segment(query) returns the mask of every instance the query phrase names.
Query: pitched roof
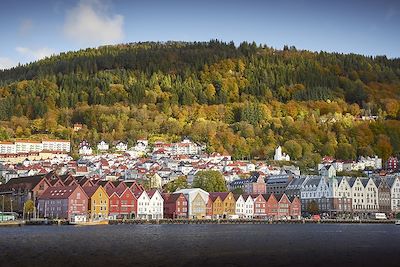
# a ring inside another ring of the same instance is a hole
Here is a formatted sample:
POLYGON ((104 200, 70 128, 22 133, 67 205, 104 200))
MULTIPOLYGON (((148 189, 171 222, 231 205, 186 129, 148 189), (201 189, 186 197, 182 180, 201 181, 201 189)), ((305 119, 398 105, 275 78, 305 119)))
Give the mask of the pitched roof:
POLYGON ((41 199, 66 199, 80 186, 78 185, 74 185, 72 186, 64 186, 54 187, 50 187, 38 198, 41 199))
POLYGON ((164 199, 164 203, 175 203, 182 195, 186 201, 186 197, 183 195, 185 194, 179 193, 175 193, 171 194, 167 193, 163 193, 165 194, 162 194, 164 199))
POLYGON ((95 185, 95 186, 88 187, 84 187, 82 188, 89 198, 93 196, 93 195, 97 190, 100 186, 99 185, 95 185))
POLYGON ((229 194, 231 192, 213 192, 209 193, 209 195, 210 197, 214 202, 216 198, 219 197, 220 197, 220 198, 223 202, 229 194))
POLYGON ((30 176, 14 178, 11 179, 5 184, 0 185, 0 191, 19 190, 19 189, 24 190, 31 190, 39 184, 45 178, 43 174, 38 175, 30 176))
POLYGON ((159 190, 155 189, 152 189, 147 191, 146 191, 149 197, 152 198, 154 194, 159 190))

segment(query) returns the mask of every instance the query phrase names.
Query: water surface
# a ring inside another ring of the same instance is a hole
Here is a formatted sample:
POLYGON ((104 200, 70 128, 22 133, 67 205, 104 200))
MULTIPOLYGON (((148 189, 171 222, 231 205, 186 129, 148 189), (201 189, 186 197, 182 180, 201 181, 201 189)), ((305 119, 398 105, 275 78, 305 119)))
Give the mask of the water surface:
POLYGON ((334 266, 400 266, 400 226, 393 225, 315 224, 280 224, 278 225, 118 225, 96 226, 30 226, 6 228, 0 228, 0 266, 165 266, 334 266))

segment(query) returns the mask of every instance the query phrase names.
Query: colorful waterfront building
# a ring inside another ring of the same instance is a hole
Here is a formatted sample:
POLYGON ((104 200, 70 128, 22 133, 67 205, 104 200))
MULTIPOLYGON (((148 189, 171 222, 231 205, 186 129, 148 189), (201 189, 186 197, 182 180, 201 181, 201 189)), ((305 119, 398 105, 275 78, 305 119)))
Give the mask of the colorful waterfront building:
POLYGON ((83 187, 83 189, 88 197, 89 199, 88 205, 88 209, 89 219, 91 220, 95 220, 108 219, 109 209, 109 198, 107 193, 105 189, 100 185, 95 185, 97 186, 87 187, 83 187))
POLYGON ((186 198, 184 194, 182 193, 168 194, 170 193, 164 193, 162 195, 164 199, 164 218, 178 219, 187 218, 188 210, 188 203, 186 198))
POLYGON ((78 217, 81 218, 87 216, 88 197, 83 189, 78 185, 72 185, 74 186, 69 186, 51 187, 47 188, 42 195, 38 198, 38 202, 37 207, 39 212, 39 216, 44 218, 65 219, 69 221, 76 221, 78 217))

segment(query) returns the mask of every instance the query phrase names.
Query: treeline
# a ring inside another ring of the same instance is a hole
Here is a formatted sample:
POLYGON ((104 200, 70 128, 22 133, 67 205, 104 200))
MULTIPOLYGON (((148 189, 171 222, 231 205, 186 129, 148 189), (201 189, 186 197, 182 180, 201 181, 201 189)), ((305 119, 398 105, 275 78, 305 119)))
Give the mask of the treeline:
POLYGON ((84 137, 94 142, 100 139, 113 140, 125 139, 131 142, 141 137, 175 139, 187 134, 197 141, 208 142, 211 151, 229 152, 236 158, 270 158, 276 145, 281 144, 293 158, 313 162, 324 155, 333 155, 347 160, 356 156, 378 154, 385 157, 400 151, 398 136, 400 129, 397 121, 400 117, 400 60, 383 57, 366 57, 361 55, 300 51, 293 47, 280 50, 245 42, 236 47, 233 43, 225 43, 214 40, 209 42, 194 42, 140 43, 103 47, 64 53, 33 63, 0 72, 0 120, 5 122, 1 124, 0 139, 46 135, 64 138, 72 137, 76 141, 84 137), (356 120, 362 115, 379 117, 377 122, 369 123, 356 120), (85 129, 78 133, 72 133, 72 125, 77 122, 85 124, 85 129))

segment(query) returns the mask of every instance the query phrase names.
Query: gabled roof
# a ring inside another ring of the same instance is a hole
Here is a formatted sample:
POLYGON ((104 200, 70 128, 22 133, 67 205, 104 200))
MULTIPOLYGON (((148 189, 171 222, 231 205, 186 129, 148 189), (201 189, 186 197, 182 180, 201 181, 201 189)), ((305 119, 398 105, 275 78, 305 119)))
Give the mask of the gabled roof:
POLYGON ((88 187, 83 187, 83 189, 86 194, 90 199, 96 191, 97 191, 100 186, 98 185, 94 185, 96 186, 88 187))
POLYGON ((187 200, 185 196, 184 195, 184 194, 180 193, 176 193, 168 194, 170 193, 166 193, 162 194, 162 195, 164 199, 164 203, 174 203, 182 196, 187 200))
POLYGON ((5 184, 0 185, 0 191, 19 190, 19 189, 24 190, 29 190, 29 191, 36 187, 43 179, 47 181, 44 175, 42 174, 40 175, 29 176, 23 177, 13 178, 11 179, 5 184))
POLYGON ((213 192, 209 193, 210 198, 214 201, 215 201, 219 196, 222 201, 224 201, 226 199, 230 192, 213 192))
POLYGON ((397 177, 393 176, 391 176, 387 178, 387 182, 390 187, 392 187, 394 183, 395 182, 397 177))
POLYGON ((241 196, 242 196, 243 199, 243 196, 240 194, 234 194, 233 196, 236 202, 241 196))
MULTIPOLYGON (((50 187, 38 198, 41 199, 68 199, 72 193, 80 187, 79 185, 75 185, 71 186, 66 186, 54 187, 50 187)), ((85 195, 87 197, 86 192, 85 195)))
POLYGON ((351 188, 352 187, 353 187, 354 184, 357 179, 356 177, 350 177, 349 179, 348 177, 348 182, 351 188))
POLYGON ((370 179, 371 178, 360 178, 360 180, 362 183, 364 187, 366 187, 370 179))
MULTIPOLYGON (((275 198, 276 201, 279 201, 280 197, 279 199, 275 194, 271 193, 267 194, 262 194, 262 195, 267 202, 268 202, 268 201, 271 197, 275 198)), ((281 196, 281 194, 277 195, 280 196, 281 196)))
POLYGON ((147 191, 146 191, 149 197, 152 198, 155 193, 159 191, 156 189, 152 189, 147 191))

